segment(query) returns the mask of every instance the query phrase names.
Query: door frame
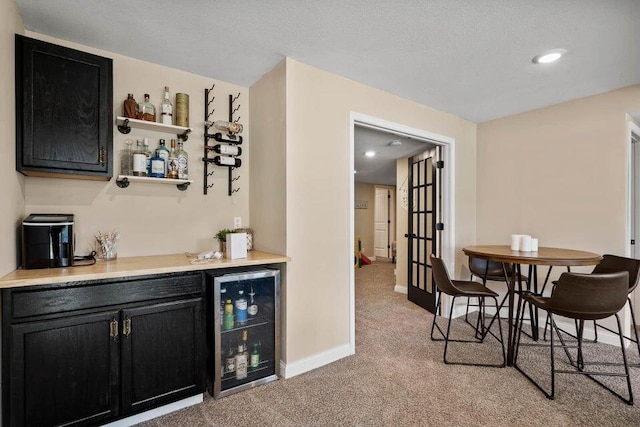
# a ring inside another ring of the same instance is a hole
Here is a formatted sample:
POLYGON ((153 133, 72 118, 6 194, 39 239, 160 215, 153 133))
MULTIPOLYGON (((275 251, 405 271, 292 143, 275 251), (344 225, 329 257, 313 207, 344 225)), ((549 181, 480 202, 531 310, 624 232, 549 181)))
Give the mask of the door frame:
MULTIPOLYGON (((445 226, 442 237, 442 258, 449 271, 455 271, 455 141, 453 137, 441 135, 421 129, 415 128, 350 110, 349 124, 350 132, 350 171, 349 175, 350 201, 350 224, 349 245, 346 249, 348 258, 352 260, 355 241, 355 220, 354 205, 355 201, 354 168, 354 142, 355 126, 361 126, 411 137, 418 140, 422 140, 443 147, 443 159, 445 163, 442 180, 443 206, 443 215, 441 219, 445 226)), ((355 268, 350 268, 349 296, 350 312, 350 344, 352 352, 355 353, 355 268)), ((444 300, 443 305, 448 306, 444 300)))
MULTIPOLYGON (((634 151, 632 146, 633 134, 640 136, 640 127, 631 117, 627 115, 626 149, 627 153, 627 199, 626 204, 627 212, 625 236, 625 256, 630 257, 633 255, 637 258, 640 251, 640 242, 636 242, 635 247, 635 254, 631 242, 632 235, 633 209, 632 205, 635 201, 635 197, 632 193, 634 188, 634 151)), ((633 302, 635 311, 636 321, 640 321, 640 292, 636 289, 633 293, 633 302)), ((625 332, 628 334, 630 330, 629 326, 631 322, 627 322, 628 324, 623 325, 625 332)), ((636 230, 637 234, 640 230, 636 230)), ((630 317, 626 313, 625 316, 630 317)))

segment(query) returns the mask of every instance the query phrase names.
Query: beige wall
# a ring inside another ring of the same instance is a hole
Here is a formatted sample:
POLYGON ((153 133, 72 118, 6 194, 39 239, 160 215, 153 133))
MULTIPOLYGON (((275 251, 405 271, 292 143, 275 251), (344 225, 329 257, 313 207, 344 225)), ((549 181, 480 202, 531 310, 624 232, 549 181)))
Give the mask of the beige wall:
MULTIPOLYGON (((205 197, 203 193, 203 153, 204 89, 215 83, 213 108, 215 120, 226 120, 228 116, 228 95, 241 93, 239 100, 241 121, 247 125, 249 118, 249 94, 246 88, 170 68, 29 32, 28 36, 108 57, 113 59, 113 79, 114 117, 122 114, 122 104, 128 93, 133 93, 139 102, 145 93, 150 93, 152 102, 159 104, 164 86, 169 85, 172 96, 179 91, 190 95, 190 124, 193 130, 184 146, 189 156, 189 178, 196 181, 183 193, 171 185, 133 183, 126 189, 117 188, 114 178, 108 182, 29 177, 25 179, 26 212, 60 212, 76 214, 76 254, 87 254, 93 247, 93 236, 99 231, 120 230, 121 236, 118 251, 119 256, 133 256, 203 251, 218 248, 212 237, 219 229, 233 226, 233 216, 243 217, 243 225, 249 226, 249 178, 251 137, 246 126, 243 135, 248 142, 242 145, 242 166, 236 173, 242 178, 233 185, 241 189, 230 198, 227 194, 227 168, 216 167, 211 181, 214 185, 205 197)), ((157 146, 159 138, 171 139, 172 135, 133 129, 129 135, 120 134, 114 124, 114 149, 116 153, 124 146, 125 139, 149 137, 152 150, 157 146)), ((119 162, 115 161, 114 174, 119 172, 119 162)), ((258 233, 256 241, 261 241, 258 233)))
POLYGON ((625 236, 627 179, 626 174, 626 112, 640 110, 640 85, 557 105, 478 125, 478 208, 477 227, 478 243, 508 244, 510 234, 526 233, 538 237, 541 246, 577 248, 594 252, 624 255, 626 244, 625 236))
POLYGON ((24 28, 21 17, 14 0, 0 0, 0 95, 0 144, 2 155, 0 159, 0 182, 2 182, 2 203, 0 203, 0 277, 16 268, 17 256, 17 240, 16 231, 22 219, 24 212, 24 177, 15 171, 15 102, 14 39, 16 33, 23 34, 24 28))
POLYGON ((349 344, 349 280, 352 267, 352 249, 350 245, 350 214, 351 206, 349 184, 352 179, 349 151, 350 126, 349 115, 353 111, 456 139, 456 249, 475 240, 475 163, 476 125, 465 120, 366 86, 303 64, 287 58, 287 254, 292 258, 287 271, 287 364, 299 360, 349 344))
POLYGON ((370 257, 374 256, 374 252, 373 248, 374 242, 375 200, 375 188, 374 184, 360 183, 355 182, 354 197, 355 201, 363 201, 367 202, 367 209, 354 209, 355 237, 360 237, 362 246, 362 250, 364 254, 370 257))

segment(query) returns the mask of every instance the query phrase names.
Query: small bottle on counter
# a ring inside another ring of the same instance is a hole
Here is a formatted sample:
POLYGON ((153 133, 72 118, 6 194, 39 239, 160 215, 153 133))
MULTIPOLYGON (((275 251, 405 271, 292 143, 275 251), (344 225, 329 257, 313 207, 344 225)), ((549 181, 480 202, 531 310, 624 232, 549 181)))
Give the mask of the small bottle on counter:
POLYGON ((137 118, 137 115, 138 105, 135 99, 134 98, 133 94, 129 93, 126 100, 124 102, 124 116, 128 118, 137 118))
POLYGON ((173 105, 170 100, 169 93, 169 87, 165 85, 164 90, 163 99, 160 106, 160 113, 161 123, 171 125, 173 124, 173 105))
POLYGON ((149 94, 144 94, 144 101, 138 104, 138 119, 142 120, 156 122, 156 113, 155 106, 150 102, 150 98, 149 94))

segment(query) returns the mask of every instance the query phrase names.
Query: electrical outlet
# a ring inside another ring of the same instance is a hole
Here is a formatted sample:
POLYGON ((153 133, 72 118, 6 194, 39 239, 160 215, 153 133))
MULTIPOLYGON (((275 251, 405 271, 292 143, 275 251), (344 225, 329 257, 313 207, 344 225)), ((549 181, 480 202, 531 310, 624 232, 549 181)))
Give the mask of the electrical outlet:
POLYGON ((241 217, 234 217, 234 229, 242 228, 242 221, 241 217))

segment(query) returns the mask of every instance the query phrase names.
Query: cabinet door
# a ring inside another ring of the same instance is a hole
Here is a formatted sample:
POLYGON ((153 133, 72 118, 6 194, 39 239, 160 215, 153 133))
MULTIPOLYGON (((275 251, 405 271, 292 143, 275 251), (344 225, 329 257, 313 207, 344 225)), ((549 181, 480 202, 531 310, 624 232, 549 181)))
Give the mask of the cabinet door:
POLYGON ((202 297, 172 302, 156 304, 123 310, 122 357, 122 398, 123 412, 138 412, 153 406, 200 393, 204 390, 203 339, 202 297))
POLYGON ((118 310, 98 313, 12 325, 10 329, 11 350, 10 395, 10 425, 15 426, 50 426, 64 424, 89 425, 117 415, 119 411, 119 341, 117 334, 118 310))
POLYGON ((16 56, 17 170, 31 176, 81 175, 93 179, 109 179, 112 175, 113 104, 112 83, 112 60, 76 50, 16 35, 16 56))

